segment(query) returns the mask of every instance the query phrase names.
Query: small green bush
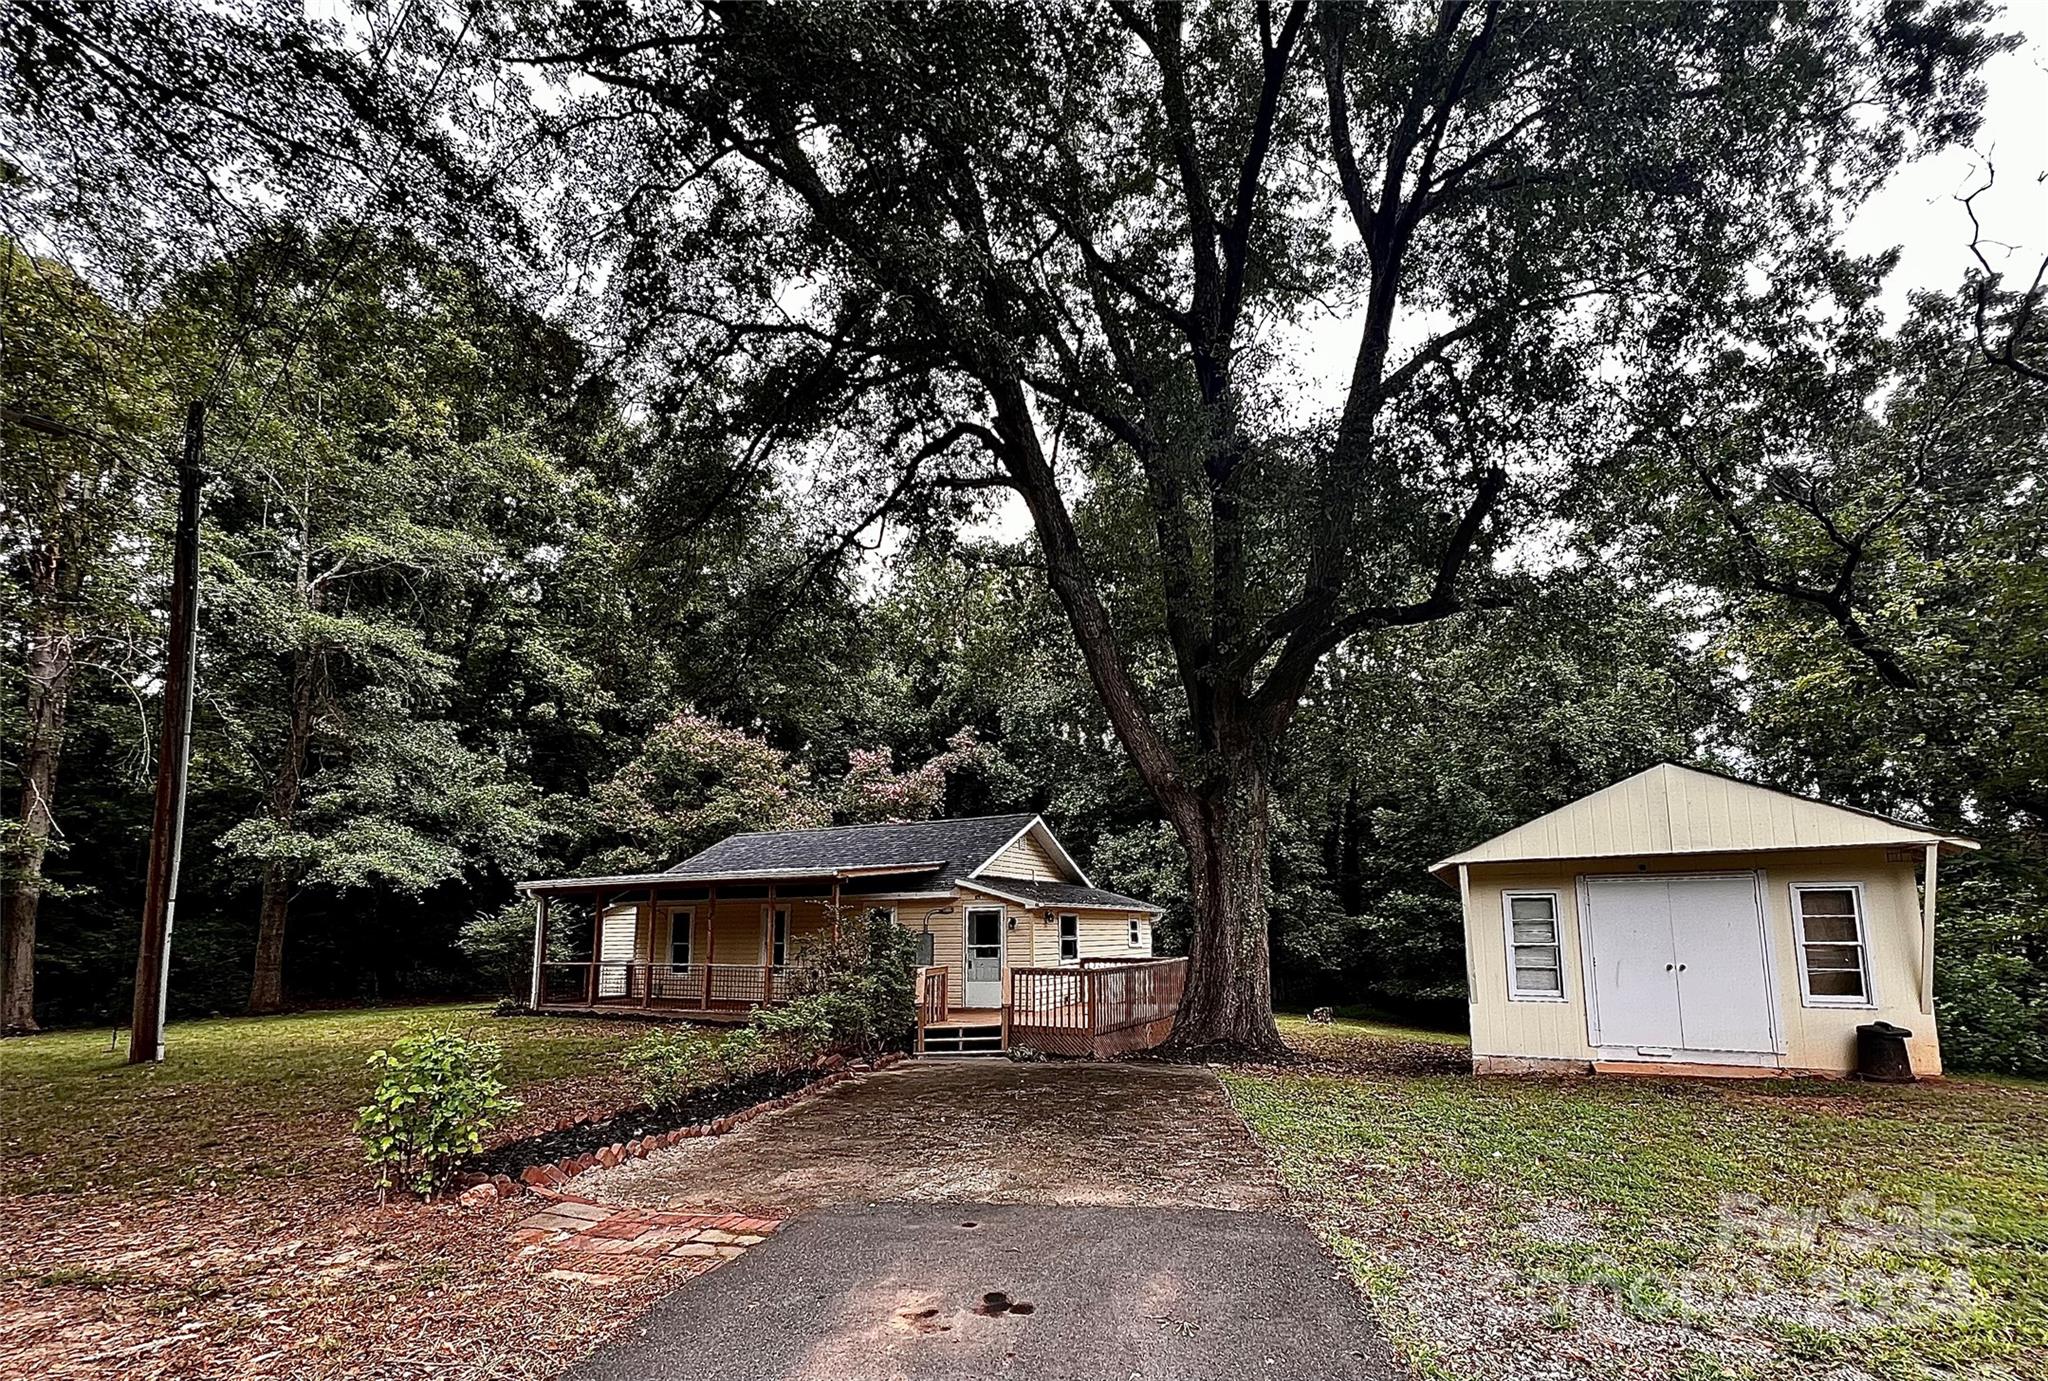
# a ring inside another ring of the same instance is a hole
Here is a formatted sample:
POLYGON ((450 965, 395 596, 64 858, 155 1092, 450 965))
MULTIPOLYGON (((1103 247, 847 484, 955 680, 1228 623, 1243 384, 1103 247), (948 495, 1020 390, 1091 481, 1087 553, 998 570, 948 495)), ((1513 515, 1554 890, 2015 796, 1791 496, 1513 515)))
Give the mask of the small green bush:
POLYGON ((917 962, 917 937, 895 924, 886 912, 872 911, 858 917, 842 917, 834 933, 819 937, 802 951, 805 997, 789 1006, 809 1005, 805 1020, 829 1028, 828 1049, 850 1056, 870 1056, 883 1050, 908 1048, 916 1027, 915 970, 917 962))
POLYGON ((783 1005, 761 1009, 754 1014, 750 1024, 764 1046, 769 1066, 786 1072, 808 1067, 833 1048, 835 1035, 846 1022, 840 1011, 845 1001, 836 993, 814 993, 783 1005))
POLYGON ((626 1072, 634 1079, 648 1108, 666 1113, 684 1105, 693 1093, 750 1077, 769 1066, 767 1043, 760 1034, 743 1027, 718 1035, 693 1028, 653 1031, 622 1053, 621 1060, 626 1072))
POLYGON ((502 1052, 496 1043, 444 1029, 411 1034, 372 1054, 368 1062, 379 1078, 370 1103, 359 1110, 357 1128, 381 1191, 400 1184, 427 1198, 440 1189, 463 1157, 482 1151, 482 1136, 521 1104, 506 1095, 499 1074, 502 1052))

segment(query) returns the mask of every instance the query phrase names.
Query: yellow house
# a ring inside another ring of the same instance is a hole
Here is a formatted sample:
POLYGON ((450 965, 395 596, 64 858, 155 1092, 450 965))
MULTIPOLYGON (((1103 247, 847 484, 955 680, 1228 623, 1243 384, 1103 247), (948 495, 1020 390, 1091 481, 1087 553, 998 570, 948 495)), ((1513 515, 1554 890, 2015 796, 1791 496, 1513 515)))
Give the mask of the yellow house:
POLYGON ((530 1004, 535 1010, 628 1012, 705 1021, 742 1020, 755 1008, 802 993, 806 950, 847 916, 880 912, 919 938, 920 1048, 959 1054, 1004 1049, 1019 1026, 1041 1047, 1064 1053, 1100 1053, 1157 1042, 1177 1003, 1184 960, 1152 962, 1154 905, 1095 886, 1040 815, 1014 815, 736 834, 658 873, 535 880, 519 884, 537 903, 530 1004), (564 902, 577 904, 586 916, 565 928, 550 911, 564 902))
POLYGON ((1433 865, 1430 872, 1458 887, 1462 898, 1474 1068, 1481 1073, 1668 1069, 1725 1074, 1842 1073, 1856 1068, 1856 1029, 1879 1020, 1906 1027, 1915 1074, 1932 1077, 1942 1070, 1932 994, 1937 866, 1941 855, 1978 847, 1971 839, 1668 762, 1639 773, 1433 865))

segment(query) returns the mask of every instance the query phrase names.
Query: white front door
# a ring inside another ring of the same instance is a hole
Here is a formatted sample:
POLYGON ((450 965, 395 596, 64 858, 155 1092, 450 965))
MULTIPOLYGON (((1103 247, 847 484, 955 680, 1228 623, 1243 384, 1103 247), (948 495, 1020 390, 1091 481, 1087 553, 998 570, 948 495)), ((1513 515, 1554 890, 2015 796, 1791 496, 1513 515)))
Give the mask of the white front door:
POLYGON ((1678 1051, 1768 1053, 1775 1049, 1772 1015, 1774 1003, 1754 874, 1704 877, 1636 877, 1587 879, 1586 900, 1598 1044, 1604 1047, 1678 1051))
POLYGON ((1000 1008, 1002 1001, 1001 979, 1003 922, 1001 909, 972 908, 966 912, 963 975, 963 1005, 969 1008, 1000 1008))

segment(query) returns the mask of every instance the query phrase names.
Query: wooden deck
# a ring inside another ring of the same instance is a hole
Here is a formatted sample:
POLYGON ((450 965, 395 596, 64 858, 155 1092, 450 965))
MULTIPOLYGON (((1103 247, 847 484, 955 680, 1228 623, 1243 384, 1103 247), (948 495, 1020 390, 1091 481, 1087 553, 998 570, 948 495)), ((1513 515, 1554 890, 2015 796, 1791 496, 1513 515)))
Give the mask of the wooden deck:
MULTIPOLYGON (((942 965, 920 967, 913 978, 917 1015, 916 1051, 933 1055, 1001 1054, 1016 1045, 1049 1054, 1101 1059, 1153 1048, 1170 1034, 1185 981, 1185 958, 1128 961, 1094 960, 1075 967, 1013 969, 1009 975, 1009 1004, 999 1007, 955 1008, 948 1000, 949 967, 942 965)), ((570 962, 548 964, 541 974, 539 1011, 726 1023, 744 1022, 757 1008, 790 1000, 806 991, 806 976, 800 968, 777 966, 570 962)))

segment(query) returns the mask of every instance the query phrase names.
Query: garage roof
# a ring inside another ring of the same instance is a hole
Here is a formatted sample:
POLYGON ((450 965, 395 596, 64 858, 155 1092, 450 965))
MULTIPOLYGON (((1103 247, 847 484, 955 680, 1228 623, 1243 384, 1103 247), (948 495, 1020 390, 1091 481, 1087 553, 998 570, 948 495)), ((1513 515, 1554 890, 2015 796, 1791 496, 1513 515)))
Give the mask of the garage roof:
POLYGON ((1447 880, 1459 865, 1622 856, 1729 853, 1765 850, 1937 844, 1948 852, 1979 847, 1975 841, 1888 817, 1668 761, 1638 773, 1432 865, 1430 871, 1447 880))

